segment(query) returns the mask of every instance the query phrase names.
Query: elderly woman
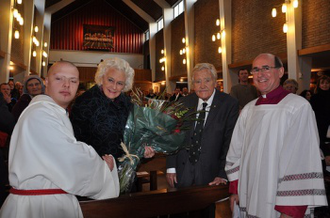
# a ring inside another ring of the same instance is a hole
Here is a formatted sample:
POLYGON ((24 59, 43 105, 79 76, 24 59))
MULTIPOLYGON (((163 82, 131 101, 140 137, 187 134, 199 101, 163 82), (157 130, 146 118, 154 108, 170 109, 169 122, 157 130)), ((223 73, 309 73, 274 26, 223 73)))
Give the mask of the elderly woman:
POLYGON ((283 86, 284 89, 294 94, 296 94, 298 89, 298 82, 296 80, 292 79, 288 79, 284 81, 283 86))
POLYGON ((30 75, 25 78, 24 83, 23 90, 23 94, 19 99, 17 103, 14 106, 12 110, 12 114, 14 115, 16 122, 23 111, 29 104, 33 97, 34 97, 45 92, 45 87, 42 80, 39 76, 35 75, 30 75))
MULTIPOLYGON (((128 91, 132 88, 134 77, 134 71, 125 60, 117 58, 112 58, 110 59, 106 59, 99 64, 95 77, 96 85, 77 98, 72 108, 70 116, 77 140, 82 141, 94 147, 95 149, 101 157, 106 154, 112 154, 118 163, 118 158, 124 155, 120 145, 123 139, 123 134, 125 126, 130 110, 133 108, 130 99, 124 92, 128 91)), ((154 154, 154 150, 150 147, 146 147, 144 157, 152 157, 154 154)))

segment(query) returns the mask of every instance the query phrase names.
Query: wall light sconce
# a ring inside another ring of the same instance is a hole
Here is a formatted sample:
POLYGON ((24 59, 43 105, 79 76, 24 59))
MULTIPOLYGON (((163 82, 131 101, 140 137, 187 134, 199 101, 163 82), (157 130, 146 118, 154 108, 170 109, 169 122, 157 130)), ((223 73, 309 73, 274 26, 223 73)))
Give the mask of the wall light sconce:
POLYGON ((47 47, 48 46, 47 42, 44 42, 44 47, 47 47))
POLYGON ((19 39, 20 35, 18 30, 15 30, 14 34, 14 38, 17 39, 19 39))
MULTIPOLYGON (((166 61, 166 57, 164 56, 160 58, 159 61, 161 63, 165 63, 166 61)), ((163 56, 165 54, 165 50, 163 49, 162 48, 160 52, 163 56)), ((163 64, 161 67, 161 71, 165 71, 165 67, 163 64)))
POLYGON ((48 54, 44 51, 43 50, 43 55, 46 59, 48 56, 48 54))
POLYGON ((37 33, 39 30, 38 26, 35 26, 34 31, 37 33))
POLYGON ((276 8, 273 8, 272 11, 272 17, 276 17, 277 16, 277 12, 276 8))
MULTIPOLYGON (((278 16, 277 15, 277 9, 275 8, 280 8, 281 6, 281 9, 282 13, 286 13, 289 6, 290 8, 291 4, 293 8, 297 8, 299 4, 298 0, 285 0, 283 4, 282 5, 278 5, 273 8, 271 13, 273 18, 274 17, 278 16)), ((286 33, 287 33, 288 29, 288 26, 286 22, 283 26, 283 32, 286 33)))
POLYGON ((287 7, 286 3, 283 3, 282 6, 282 13, 286 13, 287 11, 287 7))
MULTIPOLYGON (((179 54, 182 55, 186 55, 186 54, 189 50, 189 49, 186 45, 186 39, 184 38, 182 38, 182 43, 186 46, 184 48, 180 49, 180 50, 179 54)), ((186 57, 184 57, 182 63, 185 64, 186 64, 186 57)))
POLYGON ((165 85, 166 83, 166 81, 162 81, 161 84, 161 85, 165 85))
POLYGON ((286 33, 287 33, 288 30, 288 26, 286 22, 283 26, 283 32, 286 33))
MULTIPOLYGON (((223 38, 225 35, 225 29, 221 29, 220 31, 212 35, 212 41, 215 42, 216 40, 220 40, 222 36, 223 38)), ((222 52, 221 43, 220 46, 218 48, 218 53, 221 54, 222 52)), ((216 22, 216 26, 220 26, 220 19, 217 19, 216 22)))
POLYGON ((22 0, 17 0, 17 4, 22 4, 22 0))
POLYGON ((46 67, 44 66, 46 66, 46 62, 44 61, 42 62, 42 66, 46 67))
POLYGON ((16 8, 13 10, 13 14, 14 18, 17 18, 18 14, 18 10, 16 8))
POLYGON ((166 58, 164 57, 160 59, 159 58, 159 63, 162 63, 166 61, 166 58))
POLYGON ((37 55, 36 51, 33 51, 32 56, 34 57, 38 56, 37 55))

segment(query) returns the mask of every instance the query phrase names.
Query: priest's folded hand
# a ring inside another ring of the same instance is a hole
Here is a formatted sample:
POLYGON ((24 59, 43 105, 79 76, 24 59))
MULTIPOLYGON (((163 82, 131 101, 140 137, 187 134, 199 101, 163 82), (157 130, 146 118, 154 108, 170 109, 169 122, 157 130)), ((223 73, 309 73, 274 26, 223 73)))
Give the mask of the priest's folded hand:
POLYGON ((106 155, 102 156, 103 159, 107 164, 111 172, 113 170, 114 166, 114 160, 112 155, 106 155))

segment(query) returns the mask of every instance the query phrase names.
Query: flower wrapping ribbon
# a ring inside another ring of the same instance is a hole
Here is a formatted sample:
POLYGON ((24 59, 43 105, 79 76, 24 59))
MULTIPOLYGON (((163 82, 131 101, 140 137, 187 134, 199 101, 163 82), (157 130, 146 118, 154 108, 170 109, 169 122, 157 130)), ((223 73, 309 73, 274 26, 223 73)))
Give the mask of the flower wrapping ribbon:
POLYGON ((137 155, 131 154, 130 154, 126 145, 122 142, 120 143, 122 144, 120 144, 123 149, 123 150, 125 153, 126 154, 122 157, 118 158, 119 161, 122 162, 127 158, 130 160, 131 165, 133 165, 134 164, 133 157, 137 158, 139 161, 139 157, 137 155))

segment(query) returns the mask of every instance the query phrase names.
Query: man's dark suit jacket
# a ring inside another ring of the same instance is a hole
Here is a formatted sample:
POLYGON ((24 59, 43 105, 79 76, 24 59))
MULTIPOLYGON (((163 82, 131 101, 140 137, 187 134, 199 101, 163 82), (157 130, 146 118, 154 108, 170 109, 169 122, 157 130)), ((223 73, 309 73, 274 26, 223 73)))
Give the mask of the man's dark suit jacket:
MULTIPOLYGON (((201 151, 198 166, 202 168, 197 172, 201 172, 201 176, 202 180, 201 184, 194 184, 197 185, 205 185, 214 180, 215 177, 227 178, 224 170, 227 152, 229 147, 233 130, 239 114, 239 108, 238 101, 227 94, 219 92, 217 89, 204 127, 201 144, 201 151)), ((177 186, 182 188, 185 179, 189 179, 182 176, 186 166, 189 161, 189 149, 181 149, 176 155, 168 156, 166 162, 167 168, 175 168, 178 182, 177 186)), ((198 104, 199 97, 195 93, 180 99, 184 105, 192 110, 196 111, 198 104)), ((191 129, 187 131, 185 141, 187 148, 191 146, 192 137, 194 130, 195 122, 192 121, 189 125, 191 129)))

